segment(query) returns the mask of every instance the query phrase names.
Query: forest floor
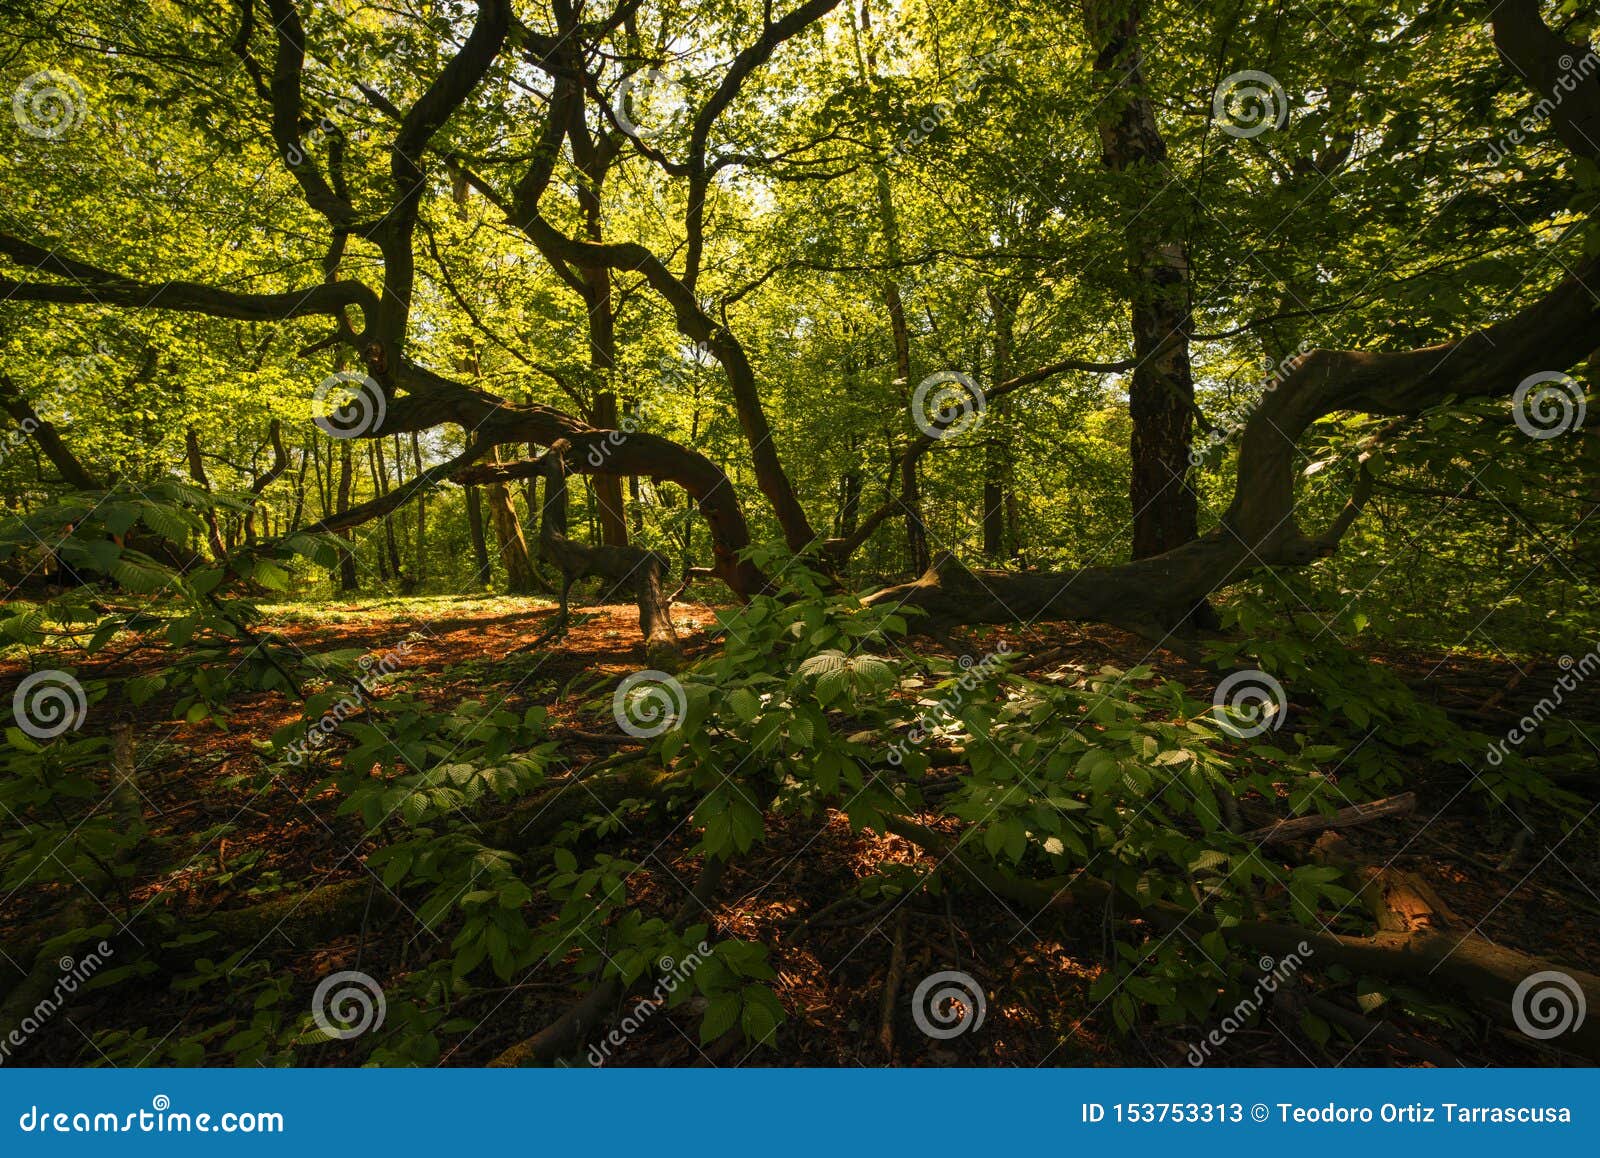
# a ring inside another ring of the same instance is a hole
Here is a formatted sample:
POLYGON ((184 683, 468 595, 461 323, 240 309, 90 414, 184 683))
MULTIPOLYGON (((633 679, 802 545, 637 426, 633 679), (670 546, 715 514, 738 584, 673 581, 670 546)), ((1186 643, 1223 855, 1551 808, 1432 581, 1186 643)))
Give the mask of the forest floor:
MULTIPOLYGON (((1087 997, 1110 945, 1100 912, 1025 913, 985 895, 920 896, 903 904, 848 901, 858 881, 886 863, 914 864, 922 855, 902 839, 859 836, 837 813, 820 822, 786 818, 723 879, 715 912, 719 930, 771 945, 777 992, 789 1015, 774 1049, 700 1047, 689 1007, 650 1016, 610 1063, 631 1065, 1181 1065, 1211 1025, 1114 1031, 1109 1013, 1087 997), (910 1022, 910 992, 920 978, 946 968, 971 973, 990 995, 983 1027, 949 1041, 928 1039, 910 1022), (903 983, 887 1018, 893 1045, 883 1047, 883 991, 897 937, 904 949, 903 983)), ((193 917, 345 880, 376 880, 362 865, 363 829, 357 817, 335 815, 337 798, 279 776, 260 787, 263 741, 299 715, 277 692, 239 697, 228 728, 161 720, 155 709, 136 718, 136 750, 148 821, 155 836, 199 849, 183 871, 143 882, 129 901, 193 917)), ((305 652, 359 646, 381 654, 410 639, 395 679, 443 707, 467 698, 549 709, 565 766, 578 769, 617 750, 597 736, 617 729, 592 689, 647 666, 632 606, 579 607, 571 635, 554 650, 515 651, 543 631, 552 607, 539 599, 441 597, 269 607, 272 628, 305 652)), ((1563 842, 1559 822, 1495 806, 1484 793, 1463 791, 1471 770, 1421 767, 1406 782, 1421 798, 1416 812, 1347 833, 1362 859, 1419 873, 1464 921, 1492 940, 1557 961, 1589 967, 1600 957, 1600 855, 1593 825, 1563 842), (1524 818, 1537 832, 1519 844, 1524 818)), ((1508 727, 1561 673, 1553 659, 1517 665, 1503 658, 1394 649, 1370 659, 1391 665, 1424 696, 1492 733, 1508 727)), ((96 1064, 95 1031, 146 1026, 155 1037, 232 1017, 225 991, 175 992, 160 976, 122 983, 76 1017, 77 1034, 43 1034, 24 1064, 96 1064)), ((295 976, 306 995, 327 972, 357 967, 391 985, 426 947, 414 920, 403 912, 319 944, 296 944, 266 928, 254 952, 295 976)), ((480 1028, 449 1042, 443 1064, 479 1066, 557 1017, 573 1000, 567 972, 556 965, 469 1000, 480 1028)), ((1375 1014, 1410 1035, 1441 1046, 1467 1064, 1550 1065, 1572 1060, 1421 993, 1402 993, 1375 1014)), ((1038 625, 1013 642, 1054 670, 1148 663, 1209 699, 1210 679, 1202 669, 1112 628, 1038 625)), ((1261 1022, 1234 1034, 1210 1065, 1417 1065, 1394 1047, 1337 1035, 1322 1046, 1270 1006, 1261 1022)), ((675 908, 698 870, 687 825, 658 812, 630 816, 607 850, 644 864, 633 900, 661 912, 675 908)), ((0 945, 67 904, 69 889, 24 889, 0 902, 0 945)), ((689 603, 673 610, 691 656, 714 648, 715 609, 689 603)), ((84 679, 158 671, 159 650, 76 667, 84 679)), ((296 1052, 301 1064, 348 1064, 344 1046, 337 1042, 296 1052)), ((1600 688, 1586 689, 1576 715, 1600 719, 1600 688)), ((966 645, 948 639, 918 644, 932 653, 966 645)))

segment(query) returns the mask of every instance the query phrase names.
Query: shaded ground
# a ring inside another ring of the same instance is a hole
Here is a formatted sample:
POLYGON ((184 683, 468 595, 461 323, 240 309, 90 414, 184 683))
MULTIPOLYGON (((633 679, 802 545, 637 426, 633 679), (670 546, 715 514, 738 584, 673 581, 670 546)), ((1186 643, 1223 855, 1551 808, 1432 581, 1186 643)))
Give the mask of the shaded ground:
MULTIPOLYGON (((768 1064, 1176 1065, 1211 1026, 1156 1028, 1121 1036, 1087 992, 1110 948, 1102 913, 1030 914, 972 894, 883 901, 852 896, 860 879, 889 864, 913 864, 920 855, 901 839, 857 836, 837 813, 820 822, 786 818, 724 880, 716 913, 720 931, 769 944, 787 1017, 776 1051, 698 1044, 692 1008, 654 1013, 613 1057, 614 1065, 768 1064), (929 1039, 912 1024, 909 995, 919 979, 940 970, 967 971, 984 985, 989 1007, 981 1029, 947 1041, 929 1039), (887 1019, 881 1006, 897 940, 905 958, 887 1019)), ((335 814, 334 793, 310 794, 312 778, 259 777, 263 738, 298 714, 274 692, 239 698, 230 729, 160 721, 158 704, 136 721, 136 748, 148 822, 183 870, 143 881, 126 904, 191 917, 343 880, 367 880, 361 824, 335 814)), ((383 652, 410 638, 396 685, 416 687, 442 707, 465 698, 549 708, 567 766, 575 769, 613 754, 615 725, 582 690, 647 666, 632 606, 584 607, 566 643, 554 651, 517 652, 544 629, 549 603, 499 598, 410 600, 271 609, 274 627, 292 645, 310 652, 345 645, 383 652)), ((1480 793, 1462 792, 1471 770, 1418 768, 1414 784, 1422 802, 1415 814, 1348 833, 1364 860, 1401 866, 1422 875, 1463 919, 1495 942, 1587 967, 1600 950, 1600 879, 1593 827, 1564 836, 1549 817, 1495 809, 1480 793), (1519 841, 1525 822, 1539 832, 1519 841)), ((175 993, 159 976, 85 998, 67 1012, 72 1028, 40 1033, 20 1062, 78 1065, 97 1060, 94 1033, 112 1027, 150 1026, 153 1038, 240 1015, 226 992, 175 993)), ((1382 658, 1430 698, 1488 731, 1504 730, 1561 674, 1554 661, 1515 667, 1500 659, 1396 653, 1382 658)), ((296 975, 299 1009, 320 976, 357 966, 388 984, 412 970, 432 938, 403 912, 313 946, 264 928, 251 956, 296 975)), ((558 966, 474 995, 459 1012, 479 1028, 452 1040, 444 1064, 480 1065, 558 1016, 573 1000, 567 970, 558 966)), ((1490 1028, 1435 997, 1416 994, 1391 1002, 1378 1016, 1475 1064, 1563 1064, 1562 1056, 1530 1040, 1490 1028)), ((1251 1065, 1417 1064, 1392 1048, 1336 1036, 1320 1048, 1280 1009, 1233 1036, 1212 1064, 1251 1065)), ((621 854, 643 863, 634 900, 665 913, 678 905, 698 869, 681 816, 644 812, 625 815, 621 854)), ((1051 665, 1130 666, 1147 658, 1148 645, 1111 629, 1043 626, 1020 642, 1051 665)), ((23 889, 0 902, 0 938, 8 941, 67 905, 72 889, 23 889)), ((674 609, 692 653, 712 646, 713 609, 690 605, 674 609)), ((77 669, 83 678, 151 671, 160 653, 147 652, 77 669)), ((1203 671, 1159 652, 1146 662, 1210 695, 1203 671)), ((300 1050, 301 1064, 346 1064, 352 1055, 334 1042, 300 1050)), ((1600 718, 1600 687, 1567 705, 1580 718, 1600 718)))

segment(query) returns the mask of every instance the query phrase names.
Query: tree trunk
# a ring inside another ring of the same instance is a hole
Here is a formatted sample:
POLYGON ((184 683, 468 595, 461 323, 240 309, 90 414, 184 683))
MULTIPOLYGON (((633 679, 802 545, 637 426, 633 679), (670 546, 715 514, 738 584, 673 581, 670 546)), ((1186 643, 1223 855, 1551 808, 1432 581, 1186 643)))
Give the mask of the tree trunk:
POLYGON ((1094 69, 1106 83, 1095 112, 1106 167, 1127 176, 1140 191, 1135 201, 1142 211, 1130 216, 1126 231, 1129 267, 1134 284, 1130 313, 1137 364, 1130 383, 1130 411, 1132 419, 1130 496, 1133 518, 1132 557, 1142 559, 1180 546, 1197 536, 1197 501, 1187 479, 1194 397, 1189 345, 1191 329, 1189 253, 1177 227, 1168 223, 1173 215, 1149 204, 1170 180, 1166 170, 1167 151, 1143 75, 1140 45, 1141 17, 1139 0, 1087 0, 1084 25, 1096 53, 1094 69))
MULTIPOLYGON (((207 494, 211 494, 211 486, 204 467, 202 452, 197 432, 192 426, 186 430, 185 444, 188 469, 192 481, 207 494)), ((214 559, 218 561, 225 559, 227 555, 214 508, 208 507, 204 513, 204 520, 207 530, 207 539, 214 559)))
POLYGON ((290 461, 288 453, 282 442, 280 419, 272 418, 269 423, 267 441, 273 453, 272 464, 253 480, 250 489, 252 500, 243 520, 244 539, 247 545, 254 545, 256 541, 255 521, 258 499, 265 489, 285 473, 290 461))
POLYGON ((568 590, 575 579, 588 576, 604 578, 610 585, 604 598, 611 599, 625 587, 633 592, 639 611, 641 629, 650 655, 677 653, 678 641, 670 616, 670 605, 660 583, 668 561, 660 554, 631 546, 622 547, 605 545, 586 547, 567 537, 567 483, 566 456, 573 448, 564 440, 555 441, 542 459, 545 495, 541 512, 539 538, 541 554, 561 570, 561 605, 555 633, 565 630, 568 590))
POLYGON ((487 546, 480 488, 468 483, 464 488, 466 509, 474 562, 474 585, 480 590, 491 583, 492 571, 487 546))
POLYGON ((525 595, 534 593, 539 589, 538 578, 534 571, 521 524, 515 512, 508 487, 502 482, 495 482, 485 487, 491 522, 498 541, 501 560, 507 574, 507 589, 510 594, 525 595))
POLYGON ((845 472, 840 481, 840 499, 839 512, 836 521, 836 533, 841 538, 847 538, 855 534, 859 513, 862 484, 860 472, 852 469, 845 472))
MULTIPOLYGON (((899 460, 900 500, 905 521, 909 561, 914 575, 923 574, 930 562, 926 528, 920 498, 919 457, 904 453, 899 460)), ((882 292, 890 323, 895 358, 896 378, 909 410, 914 388, 911 378, 910 342, 901 292, 894 272, 884 279, 882 292)), ((887 259, 891 269, 897 269, 902 259, 897 219, 887 167, 880 163, 874 165, 876 194, 887 259)), ((859 69, 865 82, 872 87, 876 82, 877 61, 875 51, 869 46, 862 55, 859 36, 856 41, 859 69)), ((870 33, 870 8, 864 0, 860 7, 861 30, 870 33)))
MULTIPOLYGON (((417 497, 416 545, 415 563, 412 576, 414 587, 420 587, 426 577, 426 493, 420 493, 417 497)), ((419 477, 425 469, 421 452, 419 434, 412 432, 411 439, 414 467, 419 477)))
MULTIPOLYGON (((335 500, 335 516, 349 510, 353 479, 353 449, 350 439, 340 440, 339 482, 335 500)), ((337 571, 338 587, 341 592, 354 592, 359 588, 352 530, 346 529, 341 533, 347 544, 341 552, 337 571)))
MULTIPOLYGON (((628 529, 626 520, 621 477, 617 475, 596 475, 592 477, 601 543, 605 545, 624 546, 628 543, 628 529)), ((595 426, 613 431, 620 425, 616 394, 607 389, 597 396, 592 421, 595 426)), ((593 356, 599 357, 597 350, 593 356)))
MULTIPOLYGON (((382 524, 384 539, 384 548, 388 556, 390 569, 398 582, 403 585, 406 579, 398 549, 391 516, 386 514, 382 519, 382 524)), ((376 475, 379 486, 379 497, 386 496, 390 490, 387 463, 384 453, 384 445, 381 437, 372 441, 376 463, 376 475)))
MULTIPOLYGON (((1009 422, 1010 396, 996 399, 987 416, 984 429, 984 470, 982 516, 983 551, 986 558, 999 563, 1015 550, 1014 541, 1008 543, 1008 523, 1014 521, 1015 504, 1011 486, 1012 467, 1009 422)), ((991 290, 988 296, 995 325, 993 356, 993 383, 1005 382, 1012 374, 1012 351, 1016 304, 1015 297, 991 290)))
MULTIPOLYGON (((375 496, 381 498, 388 492, 380 473, 377 460, 377 450, 381 443, 375 439, 367 444, 367 462, 375 496)), ((391 577, 384 550, 378 550, 376 554, 378 576, 381 583, 386 581, 391 577)), ((383 525, 387 529, 389 520, 383 519, 383 525)))

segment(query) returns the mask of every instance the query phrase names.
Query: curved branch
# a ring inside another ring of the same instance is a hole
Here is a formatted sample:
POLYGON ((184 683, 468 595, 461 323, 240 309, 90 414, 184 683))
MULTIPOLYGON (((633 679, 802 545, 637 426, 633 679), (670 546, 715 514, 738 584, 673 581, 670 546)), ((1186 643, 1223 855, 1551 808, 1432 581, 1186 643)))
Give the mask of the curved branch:
POLYGON ((706 152, 710 134, 717 119, 736 99, 749 76, 767 62, 779 46, 805 30, 838 5, 841 0, 810 0, 776 21, 766 24, 760 37, 737 54, 713 95, 695 116, 690 133, 687 167, 689 186, 685 215, 687 244, 683 282, 692 292, 698 280, 704 247, 704 219, 706 195, 713 172, 706 164, 706 152))
POLYGON ((341 316, 348 306, 361 308, 365 324, 370 323, 379 299, 369 288, 357 281, 328 282, 281 293, 242 293, 184 281, 155 283, 136 280, 6 234, 0 234, 0 252, 28 270, 74 279, 71 284, 24 281, 0 278, 0 296, 61 304, 115 305, 140 309, 164 309, 240 320, 277 321, 312 315, 341 316))
POLYGON ((1341 411, 1393 417, 1414 414, 1453 397, 1506 397, 1531 373, 1573 366, 1600 346, 1600 261, 1592 258, 1551 292, 1517 313, 1457 341, 1428 348, 1389 353, 1313 350, 1299 360, 1278 388, 1265 396, 1247 421, 1241 438, 1236 493, 1217 530, 1172 550, 1124 564, 1066 572, 1010 573, 969 570, 945 556, 917 580, 876 592, 867 602, 907 602, 953 622, 1007 622, 1046 617, 1104 622, 1159 635, 1200 600, 1250 570, 1269 565, 1301 566, 1327 553, 1329 535, 1345 533, 1361 508, 1360 490, 1322 539, 1307 538, 1293 519, 1295 449, 1299 438, 1316 419, 1341 411))

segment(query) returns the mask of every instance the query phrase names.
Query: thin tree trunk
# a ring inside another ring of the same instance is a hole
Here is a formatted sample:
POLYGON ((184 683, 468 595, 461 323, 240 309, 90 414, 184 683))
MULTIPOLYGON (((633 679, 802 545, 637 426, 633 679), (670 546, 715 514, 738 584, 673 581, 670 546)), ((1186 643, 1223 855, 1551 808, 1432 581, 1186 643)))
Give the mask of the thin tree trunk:
MULTIPOLYGON (((350 503, 354 472, 353 465, 353 450, 350 439, 340 441, 340 471, 335 507, 335 515, 342 514, 350 508, 350 503)), ((358 590, 358 578, 354 548, 353 531, 348 528, 341 532, 347 544, 341 555, 337 570, 339 591, 352 592, 358 590)))
MULTIPOLYGON (((900 499, 905 520, 909 560, 913 575, 921 575, 931 563, 920 494, 919 459, 911 455, 899 455, 900 499)), ((894 273, 884 279, 882 292, 890 323, 895 356, 896 378, 909 409, 913 393, 909 335, 900 288, 894 273)), ((881 163, 874 165, 876 191, 887 258, 891 269, 898 268, 902 257, 897 219, 887 167, 881 163)), ((862 54, 857 38, 858 65, 867 85, 874 85, 877 67, 875 50, 869 45, 862 54)), ((861 31, 870 34, 870 9, 864 0, 860 8, 861 31)))
MULTIPOLYGON (((188 468, 192 481, 207 494, 211 494, 211 486, 205 470, 199 438, 196 429, 190 426, 185 433, 185 443, 188 468)), ((204 513, 204 519, 207 529, 207 540, 215 560, 223 560, 227 555, 214 508, 208 507, 204 513)))
MULTIPOLYGON (((619 475, 602 474, 589 476, 594 495, 601 542, 606 545, 623 546, 628 544, 628 530, 623 499, 622 480, 619 475)), ((614 430, 618 428, 620 417, 615 393, 606 389, 597 395, 592 421, 596 427, 614 430)), ((598 350, 592 350, 593 356, 597 363, 602 359, 598 350)), ((599 366, 594 367, 609 373, 611 365, 599 366)), ((600 270, 595 272, 605 275, 608 271, 600 270)))
POLYGON ((538 578, 534 570, 521 524, 515 512, 508 487, 502 482, 494 482, 485 488, 490 518, 498 543, 501 560, 507 574, 507 591, 511 594, 523 595, 535 593, 539 588, 538 578))
POLYGON ((469 484, 464 487, 469 530, 474 558, 474 585, 481 589, 491 583, 492 571, 487 547, 481 493, 477 486, 469 484))
POLYGON ((310 460, 306 451, 302 448, 300 456, 300 462, 295 485, 295 504, 290 518, 288 522, 288 531, 292 532, 299 528, 303 515, 306 497, 306 475, 310 460))
MULTIPOLYGON (((397 581, 403 586, 406 578, 399 553, 391 515, 387 514, 381 517, 384 537, 384 548, 389 560, 389 568, 397 581)), ((383 440, 379 438, 372 441, 376 464, 376 472, 379 488, 379 497, 386 496, 391 490, 387 462, 385 458, 383 440)))
MULTIPOLYGON (((1009 421, 1010 397, 1001 397, 991 408, 984 427, 984 471, 982 513, 983 550, 987 559, 1000 562, 1014 551, 1015 544, 1007 541, 1008 510, 1014 512, 1015 506, 1010 484, 1012 469, 1009 421)), ((1011 376, 1015 305, 1014 299, 993 289, 988 295, 995 326, 993 357, 993 382, 1004 382, 1011 376)))
MULTIPOLYGON (((367 443, 367 452, 366 457, 373 488, 374 495, 380 498, 387 493, 378 465, 377 456, 378 448, 381 444, 381 440, 374 440, 367 443)), ((380 550, 376 553, 378 576, 381 583, 387 581, 390 575, 384 551, 380 550)), ((383 521, 386 530, 389 524, 386 517, 383 521)))
MULTIPOLYGON (((416 553, 415 564, 412 576, 414 586, 419 587, 426 580, 426 493, 419 492, 416 499, 417 509, 416 534, 416 553)), ((419 478, 425 469, 420 448, 420 438, 418 432, 411 432, 411 443, 414 468, 419 478)))

